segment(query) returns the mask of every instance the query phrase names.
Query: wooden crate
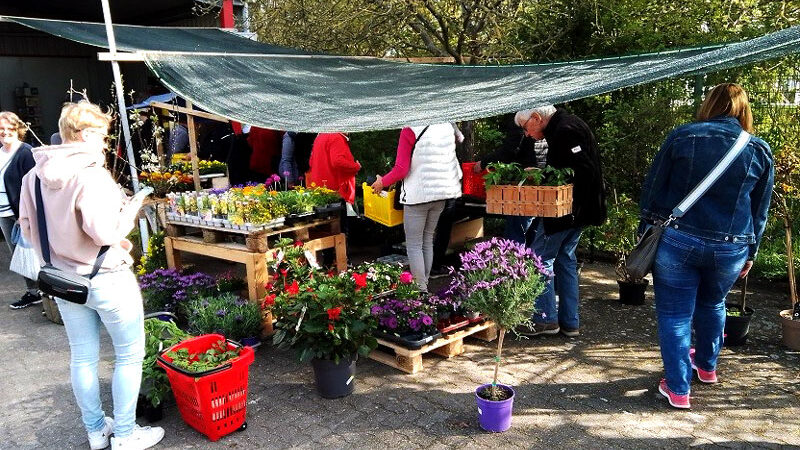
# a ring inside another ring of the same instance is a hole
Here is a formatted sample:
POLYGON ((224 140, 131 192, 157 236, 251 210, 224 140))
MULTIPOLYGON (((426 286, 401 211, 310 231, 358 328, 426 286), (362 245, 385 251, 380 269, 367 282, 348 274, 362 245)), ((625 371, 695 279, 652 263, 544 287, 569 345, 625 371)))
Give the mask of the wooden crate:
POLYGON ((423 369, 423 354, 432 353, 449 358, 460 355, 464 352, 463 341, 465 337, 472 336, 487 341, 491 341, 497 338, 497 331, 493 322, 485 321, 443 336, 419 349, 412 350, 392 342, 378 338, 379 348, 372 351, 369 356, 372 359, 411 374, 417 373, 423 369), (387 349, 388 351, 381 350, 381 346, 387 349))
POLYGON ((487 213, 496 214, 520 216, 547 217, 560 217, 572 213, 573 189, 573 184, 559 186, 521 186, 505 185, 493 186, 487 189, 487 196, 486 201, 487 213))

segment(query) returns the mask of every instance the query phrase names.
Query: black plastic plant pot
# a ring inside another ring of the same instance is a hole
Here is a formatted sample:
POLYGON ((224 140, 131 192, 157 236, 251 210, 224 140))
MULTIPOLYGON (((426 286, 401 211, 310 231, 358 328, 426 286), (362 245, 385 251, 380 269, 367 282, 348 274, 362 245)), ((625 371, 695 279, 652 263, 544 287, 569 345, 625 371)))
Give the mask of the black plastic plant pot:
POLYGON ((726 318, 724 330, 724 338, 723 345, 728 346, 737 346, 746 344, 749 333, 750 322, 754 313, 753 309, 747 306, 745 308, 740 315, 736 316, 727 315, 728 309, 735 308, 737 311, 741 309, 737 304, 726 303, 726 318))
POLYGON ((151 402, 144 396, 140 395, 137 400, 136 415, 138 417, 144 417, 147 421, 151 423, 159 421, 163 419, 163 402, 158 404, 157 406, 153 406, 151 402))
POLYGON ((379 330, 376 333, 377 337, 396 343, 411 350, 415 350, 419 349, 425 345, 430 343, 442 336, 441 332, 429 333, 422 333, 403 335, 399 336, 393 333, 389 333, 379 330))
POLYGON ((321 397, 329 399, 341 398, 349 395, 354 391, 355 382, 357 355, 354 357, 341 359, 338 364, 331 360, 314 358, 311 361, 315 379, 315 383, 317 391, 321 397))
POLYGON ((650 281, 646 279, 638 283, 617 280, 619 287, 619 296, 621 304, 634 305, 642 305, 645 301, 645 293, 650 281))

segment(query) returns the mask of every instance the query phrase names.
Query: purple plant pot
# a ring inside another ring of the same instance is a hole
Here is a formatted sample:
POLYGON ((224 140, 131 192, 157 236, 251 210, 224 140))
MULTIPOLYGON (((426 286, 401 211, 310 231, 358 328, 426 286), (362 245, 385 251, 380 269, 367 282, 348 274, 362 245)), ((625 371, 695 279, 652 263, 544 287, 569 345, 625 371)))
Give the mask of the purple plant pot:
POLYGON ((477 388, 475 391, 479 416, 480 427, 487 431, 494 432, 503 432, 510 428, 512 419, 513 405, 513 401, 515 397, 515 391, 509 385, 497 384, 512 391, 512 395, 509 399, 501 401, 494 401, 483 399, 477 393, 486 387, 491 386, 491 384, 486 384, 477 388))

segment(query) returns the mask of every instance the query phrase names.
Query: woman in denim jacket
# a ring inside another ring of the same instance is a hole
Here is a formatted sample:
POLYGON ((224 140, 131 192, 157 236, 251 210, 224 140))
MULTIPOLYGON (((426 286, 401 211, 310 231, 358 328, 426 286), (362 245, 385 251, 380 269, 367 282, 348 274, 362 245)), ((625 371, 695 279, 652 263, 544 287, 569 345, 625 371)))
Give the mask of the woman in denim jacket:
MULTIPOLYGON (((753 136, 745 148, 722 175, 683 217, 671 223, 662 236, 656 255, 653 271, 659 338, 665 374, 659 385, 659 390, 675 408, 689 408, 690 383, 694 369, 703 383, 717 383, 717 358, 722 344, 725 319, 725 297, 737 278, 745 276, 751 268, 765 227, 774 178, 773 161, 770 148, 763 140, 753 136), (695 349, 690 348, 693 325, 695 333, 695 349)), ((668 136, 654 160, 644 184, 640 205, 643 223, 651 223, 667 219, 673 209, 713 168, 732 146, 742 129, 752 133, 752 115, 746 92, 738 85, 726 82, 711 89, 697 113, 697 122, 678 127, 668 136)))

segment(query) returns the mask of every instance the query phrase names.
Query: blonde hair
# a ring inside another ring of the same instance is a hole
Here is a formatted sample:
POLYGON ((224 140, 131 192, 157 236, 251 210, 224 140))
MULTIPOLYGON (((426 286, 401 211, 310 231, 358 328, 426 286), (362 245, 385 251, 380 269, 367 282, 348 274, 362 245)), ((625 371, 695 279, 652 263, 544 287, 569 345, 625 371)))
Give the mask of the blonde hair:
POLYGON ((80 101, 76 103, 66 103, 62 109, 58 124, 59 128, 59 132, 64 142, 74 142, 79 140, 78 136, 82 130, 89 128, 100 128, 107 130, 112 119, 111 115, 102 111, 100 107, 87 101, 80 101))
POLYGON ((16 129, 19 141, 23 141, 27 131, 27 126, 15 113, 8 111, 2 111, 0 114, 0 120, 4 120, 7 121, 16 129))
POLYGON ((733 117, 737 119, 744 130, 750 133, 753 133, 753 117, 746 91, 740 85, 733 83, 723 83, 716 86, 709 91, 699 109, 696 117, 698 121, 706 121, 714 117, 723 115, 733 117))

